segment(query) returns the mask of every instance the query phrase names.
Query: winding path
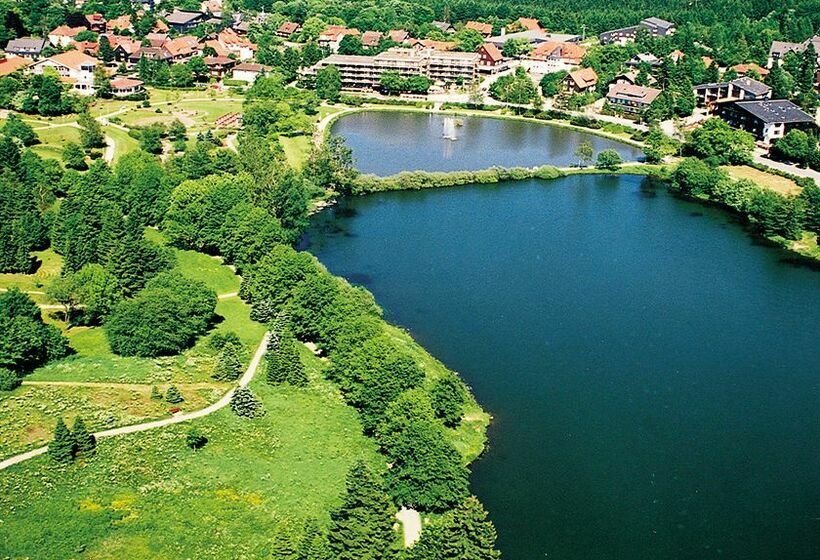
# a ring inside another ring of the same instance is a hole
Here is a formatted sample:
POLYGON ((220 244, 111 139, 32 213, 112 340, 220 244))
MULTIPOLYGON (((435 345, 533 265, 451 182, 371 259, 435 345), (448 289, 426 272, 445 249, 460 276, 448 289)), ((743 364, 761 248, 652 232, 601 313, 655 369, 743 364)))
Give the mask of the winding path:
MULTIPOLYGON (((110 429, 94 433, 96 439, 145 431, 175 424, 206 416, 223 408, 228 405, 236 389, 246 387, 253 378, 265 353, 270 334, 266 333, 263 337, 247 369, 238 382, 237 386, 228 391, 221 399, 205 408, 164 419, 110 429)), ((49 446, 44 446, 27 452, 10 457, 0 462, 0 471, 19 463, 43 454, 47 452, 49 446)))

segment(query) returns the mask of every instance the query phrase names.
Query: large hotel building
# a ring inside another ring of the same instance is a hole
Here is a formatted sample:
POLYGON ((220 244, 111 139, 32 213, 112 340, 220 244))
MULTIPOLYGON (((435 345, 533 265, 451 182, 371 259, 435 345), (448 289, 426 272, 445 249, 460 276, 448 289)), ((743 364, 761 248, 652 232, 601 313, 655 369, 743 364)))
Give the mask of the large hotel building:
POLYGON ((378 87, 381 74, 386 71, 396 71, 403 77, 418 75, 424 75, 434 82, 449 83, 460 81, 466 83, 475 79, 480 56, 476 53, 440 51, 430 49, 420 50, 401 48, 393 48, 374 56, 356 55, 331 55, 304 71, 304 76, 315 76, 317 71, 328 66, 335 66, 341 74, 342 87, 346 89, 373 89, 378 87))

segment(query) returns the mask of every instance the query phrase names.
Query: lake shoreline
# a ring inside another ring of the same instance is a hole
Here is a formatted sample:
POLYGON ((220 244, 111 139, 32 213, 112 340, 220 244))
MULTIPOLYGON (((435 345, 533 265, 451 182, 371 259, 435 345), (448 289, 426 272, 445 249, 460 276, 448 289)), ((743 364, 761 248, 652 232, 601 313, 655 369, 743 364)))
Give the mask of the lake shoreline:
POLYGON ((340 118, 354 114, 365 112, 399 112, 454 116, 463 116, 511 121, 526 122, 547 126, 562 128, 582 132, 620 142, 641 149, 645 147, 644 143, 601 130, 574 125, 566 121, 554 119, 546 120, 523 116, 478 110, 464 109, 433 109, 403 105, 395 105, 365 104, 361 106, 344 105, 343 109, 328 116, 321 124, 317 131, 316 142, 320 144, 326 141, 331 132, 333 126, 340 118))

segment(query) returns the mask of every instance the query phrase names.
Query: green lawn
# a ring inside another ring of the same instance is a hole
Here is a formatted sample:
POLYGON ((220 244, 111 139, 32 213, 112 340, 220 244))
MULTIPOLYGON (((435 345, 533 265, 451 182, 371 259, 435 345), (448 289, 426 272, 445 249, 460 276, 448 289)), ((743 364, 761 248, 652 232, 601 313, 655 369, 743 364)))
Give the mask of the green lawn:
POLYGON ((112 163, 116 163, 120 157, 132 151, 136 150, 139 146, 139 142, 130 136, 127 132, 112 126, 105 126, 103 128, 105 135, 112 138, 115 146, 113 159, 112 163))
MULTIPOLYGON (((6 555, 46 560, 74 557, 83 550, 83 557, 98 559, 258 558, 269 557, 270 536, 277 516, 311 517, 327 523, 329 510, 338 503, 346 473, 356 460, 363 458, 377 467, 383 465, 372 441, 362 435, 358 417, 324 381, 314 381, 309 390, 269 386, 258 376, 252 388, 265 404, 266 416, 251 421, 237 417, 227 408, 192 423, 210 440, 204 448, 195 452, 185 446, 186 424, 101 441, 95 458, 62 467, 54 465, 48 457, 40 457, 7 470, 0 479, 0 538, 6 555)), ((308 352, 302 354, 313 379, 317 376, 322 363, 308 352)))
POLYGON ((224 294, 238 292, 241 280, 230 268, 222 264, 221 259, 193 251, 175 249, 176 261, 176 270, 187 277, 204 283, 218 294, 224 294))
POLYGON ((279 136, 279 142, 283 149, 288 164, 295 169, 301 169, 304 165, 308 157, 311 147, 311 137, 303 135, 293 137, 279 136))
POLYGON ((72 126, 66 126, 39 128, 35 126, 34 130, 40 139, 40 144, 32 146, 32 150, 40 156, 61 160, 62 156, 62 151, 66 143, 80 143, 80 130, 72 126))
POLYGON ((61 256, 56 254, 53 250, 49 249, 44 251, 34 252, 33 254, 40 263, 36 271, 32 274, 20 274, 4 273, 0 274, 0 288, 5 289, 16 287, 23 291, 44 291, 49 282, 59 275, 63 260, 61 256))

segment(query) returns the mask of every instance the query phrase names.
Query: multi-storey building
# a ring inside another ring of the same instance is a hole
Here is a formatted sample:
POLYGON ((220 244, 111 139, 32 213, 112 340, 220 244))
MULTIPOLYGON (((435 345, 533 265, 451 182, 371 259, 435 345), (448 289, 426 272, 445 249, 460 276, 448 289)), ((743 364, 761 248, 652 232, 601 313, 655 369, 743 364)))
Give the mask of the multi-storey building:
POLYGON ((469 82, 475 79, 479 58, 478 53, 467 53, 399 48, 394 48, 374 56, 348 55, 330 55, 302 73, 306 76, 314 76, 318 70, 334 65, 340 72, 343 89, 373 89, 378 87, 381 74, 387 71, 394 71, 404 78, 417 75, 423 75, 435 82, 448 83, 459 82, 469 82))

